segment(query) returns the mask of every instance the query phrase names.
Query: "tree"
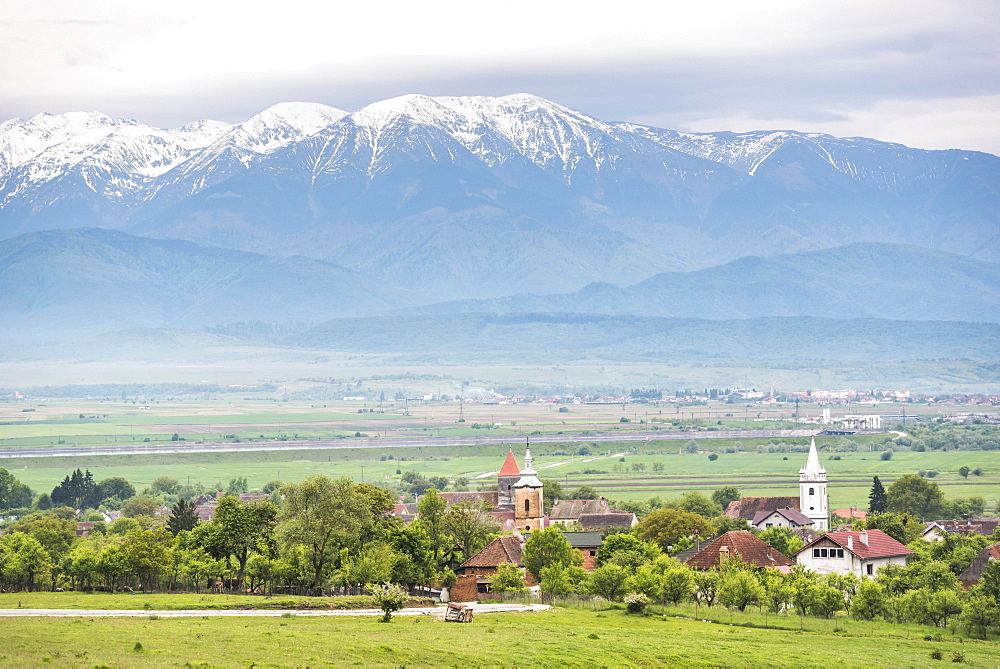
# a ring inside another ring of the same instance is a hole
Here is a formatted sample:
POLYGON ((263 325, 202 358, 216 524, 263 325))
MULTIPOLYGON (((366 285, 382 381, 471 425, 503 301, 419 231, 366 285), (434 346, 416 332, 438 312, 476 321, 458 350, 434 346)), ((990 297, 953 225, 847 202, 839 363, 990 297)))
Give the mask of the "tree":
POLYGON ((703 601, 710 608, 716 600, 720 574, 716 571, 700 571, 695 573, 695 595, 698 601, 703 601))
POLYGON ((286 546, 301 545, 305 547, 310 565, 311 588, 315 590, 320 587, 325 572, 332 566, 343 547, 357 543, 357 538, 372 526, 371 508, 366 499, 358 492, 350 479, 345 477, 332 480, 323 475, 311 475, 298 484, 287 484, 280 489, 283 496, 280 518, 279 534, 286 546))
POLYGON ((680 499, 675 502, 673 506, 679 509, 700 515, 706 518, 712 518, 718 516, 722 513, 722 507, 701 493, 693 490, 682 495, 680 499))
POLYGON ((914 475, 904 475, 891 484, 886 492, 887 500, 887 507, 890 512, 907 513, 914 515, 923 520, 939 516, 945 504, 944 495, 937 484, 914 475))
POLYGON ((870 502, 869 509, 869 513, 883 513, 887 511, 887 501, 886 492, 882 484, 877 476, 875 475, 869 497, 870 502))
POLYGON ((453 543, 459 546, 466 559, 476 553, 484 547, 500 533, 500 527, 491 515, 489 506, 485 501, 468 500, 449 507, 442 517, 442 531, 453 543))
POLYGON ((132 518, 140 516, 153 516, 160 505, 156 499, 146 496, 134 497, 125 502, 121 509, 123 516, 132 518))
POLYGON ((621 566, 627 566, 631 565, 636 568, 643 564, 651 563, 663 553, 657 545, 642 540, 630 533, 620 533, 605 537, 597 557, 597 565, 601 566, 611 563, 615 563, 621 566))
POLYGON ((598 491, 591 486, 585 485, 575 491, 570 499, 587 500, 594 500, 598 499, 599 495, 598 491))
POLYGON ((852 599, 850 611, 851 617, 857 620, 872 620, 882 615, 884 611, 884 602, 886 598, 886 592, 882 585, 869 579, 863 579, 858 585, 857 591, 852 599))
POLYGON ((764 588, 754 574, 747 569, 737 568, 723 572, 718 587, 718 601, 724 606, 737 609, 742 613, 749 605, 759 603, 765 596, 764 588))
POLYGON ((136 575, 146 591, 151 591, 155 588, 159 576, 167 571, 169 564, 169 551, 174 542, 174 537, 164 529, 139 529, 128 532, 120 548, 129 565, 129 570, 136 575))
POLYGON ((438 490, 429 487, 417 503, 417 509, 419 513, 418 523, 426 529, 431 545, 435 566, 438 563, 445 539, 442 529, 442 519, 448 503, 438 495, 438 490))
POLYGON ((870 514, 866 519, 853 522, 854 530, 871 529, 878 529, 884 532, 901 543, 907 544, 921 537, 925 527, 914 516, 903 513, 888 513, 870 514))
POLYGON ((180 483, 177 479, 166 476, 161 476, 154 479, 150 486, 150 491, 154 494, 175 494, 180 486, 180 483))
POLYGON ((685 511, 673 509, 661 509, 651 513, 638 524, 635 529, 636 535, 642 540, 656 543, 662 550, 669 552, 680 540, 693 534, 697 531, 702 537, 708 537, 712 535, 714 529, 711 522, 697 514, 685 511))
POLYGON ((93 508, 97 506, 101 500, 97 498, 97 486, 89 469, 85 473, 78 468, 72 474, 65 477, 63 481, 52 490, 51 498, 54 504, 69 506, 76 509, 93 508))
POLYGON ((409 595, 404 587, 386 582, 382 584, 369 583, 366 587, 372 594, 372 597, 375 603, 383 612, 382 622, 390 623, 392 613, 401 609, 409 599, 409 595))
POLYGON ((612 601, 617 601, 625 592, 625 584, 629 576, 629 572, 626 568, 613 564, 609 564, 598 568, 591 572, 585 584, 586 589, 592 594, 600 596, 612 601))
POLYGON ((273 539, 277 510, 273 504, 267 501, 261 502, 244 503, 234 496, 225 496, 220 499, 215 511, 214 519, 210 523, 216 529, 214 546, 217 556, 227 560, 234 559, 238 562, 237 580, 242 581, 247 561, 253 553, 270 554, 274 551, 273 539))
POLYGON ((0 510, 29 507, 31 505, 33 494, 30 488, 16 479, 7 469, 0 468, 0 510))
POLYGON ((194 511, 194 506, 182 498, 172 507, 172 514, 167 521, 167 528, 175 536, 182 530, 192 531, 199 521, 199 517, 194 511))
POLYGON ((556 500, 564 499, 565 497, 561 484, 557 481, 553 479, 539 479, 544 487, 543 506, 543 510, 546 515, 549 515, 556 500))
POLYGON ((442 476, 433 476, 429 478, 429 480, 433 487, 440 491, 444 491, 447 487, 449 485, 449 481, 448 477, 442 476))
POLYGON ((790 528, 780 527, 773 527, 765 529, 757 537, 766 543, 782 554, 789 557, 803 547, 804 543, 800 537, 793 533, 790 528))
POLYGON ((712 501, 719 505, 723 510, 728 506, 729 502, 741 499, 741 494, 738 488, 732 485, 728 485, 714 490, 711 496, 712 501))
POLYGON ((573 566, 565 567, 561 564, 554 564, 548 567, 543 568, 541 572, 540 589, 545 592, 555 595, 566 595, 578 592, 582 584, 588 576, 587 572, 580 567, 573 566))
POLYGON ((574 549, 561 531, 555 527, 550 527, 546 529, 532 534, 523 547, 523 560, 525 568, 536 580, 540 582, 542 569, 555 564, 559 564, 563 566, 580 566, 583 562, 583 558, 579 550, 574 549))
POLYGON ((125 479, 121 477, 111 477, 100 481, 97 485, 97 496, 100 502, 110 498, 114 498, 123 502, 135 496, 136 492, 134 487, 125 479))
POLYGON ((958 471, 959 475, 963 477, 964 478, 968 478, 968 476, 970 472, 970 468, 967 466, 961 466, 958 471))
POLYGON ((695 579, 692 569, 679 565, 670 568, 663 572, 662 579, 663 585, 662 592, 662 596, 665 601, 675 604, 688 600, 693 596, 695 587, 695 579))
POLYGON ((11 532, 0 538, 0 579, 4 584, 4 590, 35 590, 36 583, 46 578, 55 564, 48 553, 38 540, 21 532, 11 532))
POLYGON ((241 476, 231 479, 226 488, 225 493, 228 496, 235 496, 241 494, 245 494, 249 492, 249 486, 246 477, 241 476))
POLYGON ((984 640, 988 638, 988 634, 990 630, 997 627, 1000 622, 1000 608, 993 599, 974 590, 965 601, 961 617, 962 626, 971 633, 978 632, 984 640))
POLYGON ((511 563, 502 563, 497 566, 497 569, 490 582, 490 589, 494 592, 503 592, 508 591, 521 592, 526 590, 526 585, 521 568, 511 563))

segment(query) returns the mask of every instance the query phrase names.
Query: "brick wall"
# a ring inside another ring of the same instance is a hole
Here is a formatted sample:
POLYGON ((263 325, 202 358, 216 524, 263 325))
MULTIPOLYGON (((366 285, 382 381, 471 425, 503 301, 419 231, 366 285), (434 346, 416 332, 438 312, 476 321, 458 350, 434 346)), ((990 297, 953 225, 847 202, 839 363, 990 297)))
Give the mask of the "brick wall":
POLYGON ((458 577, 456 582, 449 591, 450 601, 462 602, 477 601, 477 576, 474 574, 467 574, 458 577))

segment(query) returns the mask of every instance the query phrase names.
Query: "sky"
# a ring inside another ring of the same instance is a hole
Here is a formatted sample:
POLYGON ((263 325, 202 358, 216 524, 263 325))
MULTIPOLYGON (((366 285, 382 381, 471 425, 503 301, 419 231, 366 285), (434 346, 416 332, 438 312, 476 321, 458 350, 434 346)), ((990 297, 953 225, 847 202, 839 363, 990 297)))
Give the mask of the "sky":
POLYGON ((289 101, 319 102, 349 111, 398 95, 496 95, 532 93, 607 121, 629 121, 685 131, 784 129, 874 138, 929 149, 957 148, 1000 153, 1000 3, 993 0, 701 0, 697 3, 633 0, 599 3, 558 0, 411 1, 238 3, 213 0, 159 2, 126 0, 0 0, 0 120, 30 117, 40 112, 96 111, 161 127, 174 127, 203 118, 237 123, 275 103, 289 101))

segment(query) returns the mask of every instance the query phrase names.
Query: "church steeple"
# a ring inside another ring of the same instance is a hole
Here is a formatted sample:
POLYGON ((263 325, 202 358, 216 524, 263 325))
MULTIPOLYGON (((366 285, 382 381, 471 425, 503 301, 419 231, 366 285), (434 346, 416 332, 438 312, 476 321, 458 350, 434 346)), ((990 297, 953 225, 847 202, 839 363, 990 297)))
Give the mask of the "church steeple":
POLYGON ((515 522, 519 530, 529 532, 544 529, 543 492, 543 484, 537 477, 537 472, 532 466, 533 460, 530 453, 530 449, 526 448, 524 467, 520 472, 520 479, 513 485, 515 522))
POLYGON ((800 470, 800 509, 803 514, 813 520, 813 531, 823 531, 829 529, 829 515, 827 489, 827 473, 824 467, 820 464, 814 437, 811 442, 806 464, 800 470))
POLYGON ((813 436, 811 443, 806 465, 800 469, 800 482, 819 482, 827 480, 827 473, 824 467, 820 463, 814 437, 813 436))
POLYGON ((513 486, 519 481, 521 470, 511 449, 508 453, 505 461, 497 476, 498 508, 507 509, 513 509, 515 504, 513 486))

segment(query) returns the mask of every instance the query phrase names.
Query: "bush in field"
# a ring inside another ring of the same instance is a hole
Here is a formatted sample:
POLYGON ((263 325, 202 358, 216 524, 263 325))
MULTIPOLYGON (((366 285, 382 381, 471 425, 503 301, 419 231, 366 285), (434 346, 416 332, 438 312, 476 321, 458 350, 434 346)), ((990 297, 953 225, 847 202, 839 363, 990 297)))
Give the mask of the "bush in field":
POLYGON ((401 609, 409 599, 409 595, 405 588, 399 585, 386 582, 382 584, 369 584, 365 587, 372 593, 373 602, 384 612, 382 622, 390 622, 392 613, 401 609))

